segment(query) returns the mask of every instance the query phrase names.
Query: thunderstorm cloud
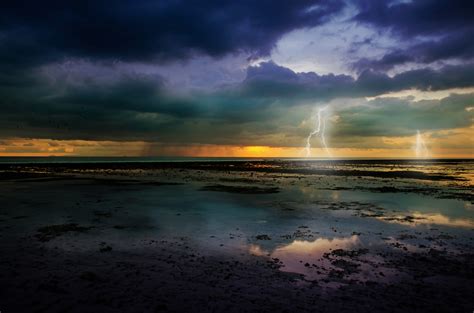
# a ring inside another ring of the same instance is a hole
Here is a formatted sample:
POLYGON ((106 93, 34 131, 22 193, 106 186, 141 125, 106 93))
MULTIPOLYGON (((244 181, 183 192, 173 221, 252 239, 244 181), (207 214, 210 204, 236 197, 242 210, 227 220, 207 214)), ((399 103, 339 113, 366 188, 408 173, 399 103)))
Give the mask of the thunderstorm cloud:
MULTIPOLYGON (((121 0, 113 4, 108 1, 14 1, 4 5, 0 17, 0 140, 19 139, 145 141, 169 144, 260 145, 286 147, 300 147, 311 128, 311 115, 315 107, 330 105, 331 117, 328 126, 332 148, 383 148, 387 146, 380 137, 397 138, 413 136, 420 129, 436 138, 472 128, 474 99, 474 10, 471 1, 339 1, 181 1, 121 0), (437 96, 418 99, 419 94, 437 96), (328 32, 337 27, 346 32, 328 32)), ((459 146, 470 144, 460 140, 459 146)))

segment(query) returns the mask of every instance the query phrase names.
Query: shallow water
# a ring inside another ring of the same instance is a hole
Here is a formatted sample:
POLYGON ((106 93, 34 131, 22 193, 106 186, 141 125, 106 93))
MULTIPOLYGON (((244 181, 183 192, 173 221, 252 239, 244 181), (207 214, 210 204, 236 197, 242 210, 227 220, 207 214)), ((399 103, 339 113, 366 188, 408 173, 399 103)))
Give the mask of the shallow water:
POLYGON ((2 183, 2 207, 0 219, 15 221, 9 232, 32 235, 41 226, 71 223, 95 227, 87 233, 74 236, 63 236, 46 244, 67 250, 96 250, 100 242, 106 242, 116 250, 130 251, 147 240, 164 240, 183 238, 191 241, 194 247, 207 254, 259 255, 278 264, 280 270, 302 274, 306 280, 329 278, 328 285, 335 284, 334 274, 361 281, 373 280, 389 282, 403 278, 405 274, 386 264, 385 253, 406 253, 438 249, 452 253, 472 251, 473 243, 474 213, 471 202, 457 199, 445 199, 413 192, 401 193, 384 193, 359 190, 329 190, 319 184, 312 185, 312 178, 300 184, 288 184, 284 178, 279 182, 280 192, 269 194, 240 194, 199 190, 203 184, 196 182, 183 185, 164 186, 124 185, 113 186, 94 181, 74 180, 43 182, 2 183), (355 256, 330 256, 337 249, 365 252, 355 256))

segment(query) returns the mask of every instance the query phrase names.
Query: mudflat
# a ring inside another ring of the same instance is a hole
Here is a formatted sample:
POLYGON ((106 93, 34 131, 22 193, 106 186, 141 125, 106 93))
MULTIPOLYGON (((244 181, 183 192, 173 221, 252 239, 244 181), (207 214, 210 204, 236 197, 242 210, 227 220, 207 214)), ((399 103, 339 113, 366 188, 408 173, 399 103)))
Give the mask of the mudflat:
POLYGON ((474 307, 472 297, 474 281, 474 247, 473 160, 410 161, 382 160, 310 161, 264 160, 260 161, 184 162, 51 163, 0 164, 0 311, 5 312, 359 312, 375 311, 410 312, 471 312, 474 307))

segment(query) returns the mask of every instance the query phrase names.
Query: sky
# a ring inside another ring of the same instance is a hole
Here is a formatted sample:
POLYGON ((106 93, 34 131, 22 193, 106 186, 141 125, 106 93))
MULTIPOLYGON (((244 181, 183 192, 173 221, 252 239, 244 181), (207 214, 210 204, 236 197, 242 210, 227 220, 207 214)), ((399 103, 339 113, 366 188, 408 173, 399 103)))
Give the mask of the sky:
POLYGON ((382 1, 376 0, 258 0, 209 0, 193 1, 171 0, 64 1, 50 0, 39 1, 17 0, 2 4, 0 15, 0 156, 180 156, 279 157, 377 157, 408 158, 422 155, 426 157, 474 157, 474 5, 473 1, 405 0, 382 1), (309 139, 310 149, 305 150, 309 135, 319 127, 320 131, 309 139), (421 139, 426 148, 421 155, 417 144, 421 139))

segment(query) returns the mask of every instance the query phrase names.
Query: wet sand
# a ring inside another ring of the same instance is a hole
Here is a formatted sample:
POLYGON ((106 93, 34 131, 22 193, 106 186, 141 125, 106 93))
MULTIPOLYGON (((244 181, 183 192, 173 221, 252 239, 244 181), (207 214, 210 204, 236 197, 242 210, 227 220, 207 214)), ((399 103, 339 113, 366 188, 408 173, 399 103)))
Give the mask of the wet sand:
POLYGON ((0 311, 5 312, 368 312, 470 312, 474 307, 472 297, 474 281, 474 212, 472 186, 473 161, 445 161, 427 163, 388 161, 297 162, 289 161, 142 163, 0 164, 0 248, 0 311))

